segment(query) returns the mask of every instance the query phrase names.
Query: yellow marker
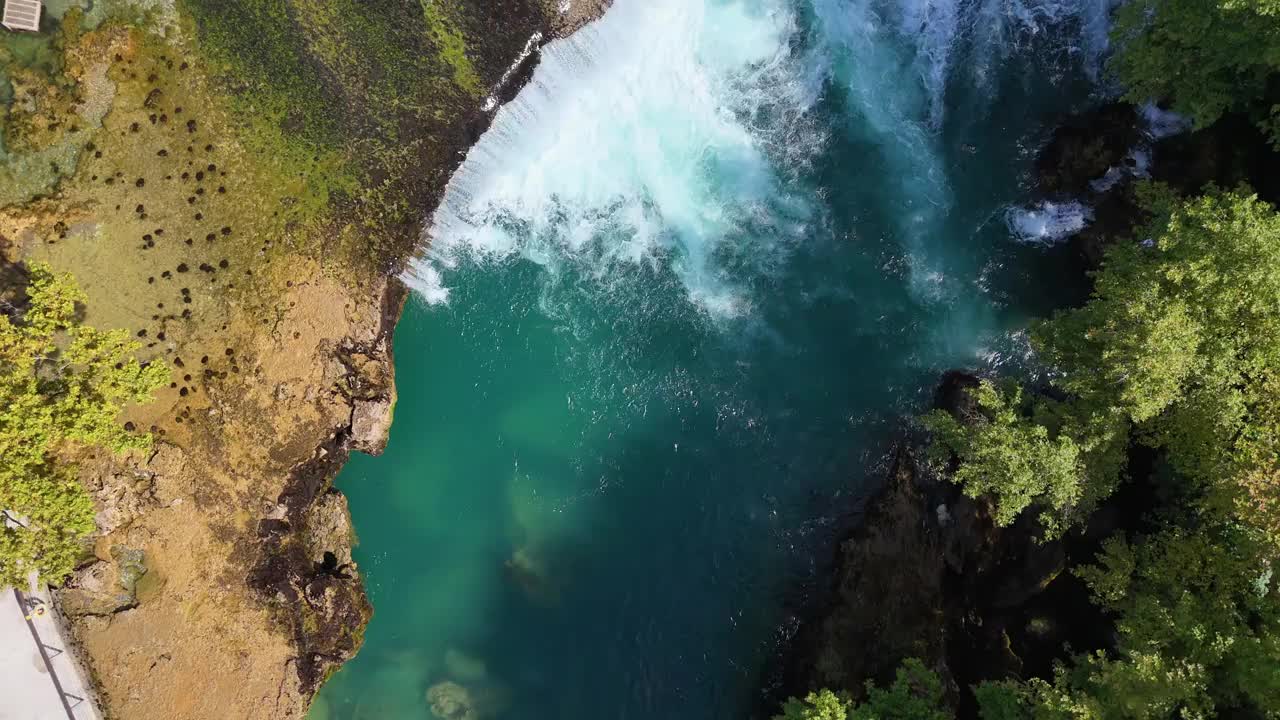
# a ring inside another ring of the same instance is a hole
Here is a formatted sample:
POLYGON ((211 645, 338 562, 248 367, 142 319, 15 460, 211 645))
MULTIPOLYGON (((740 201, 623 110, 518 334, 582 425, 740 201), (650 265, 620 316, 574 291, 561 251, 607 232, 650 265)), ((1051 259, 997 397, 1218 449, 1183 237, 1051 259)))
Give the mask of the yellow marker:
POLYGON ((25 620, 31 620, 34 618, 42 618, 46 613, 46 609, 43 605, 39 605, 34 609, 30 615, 25 616, 25 620))

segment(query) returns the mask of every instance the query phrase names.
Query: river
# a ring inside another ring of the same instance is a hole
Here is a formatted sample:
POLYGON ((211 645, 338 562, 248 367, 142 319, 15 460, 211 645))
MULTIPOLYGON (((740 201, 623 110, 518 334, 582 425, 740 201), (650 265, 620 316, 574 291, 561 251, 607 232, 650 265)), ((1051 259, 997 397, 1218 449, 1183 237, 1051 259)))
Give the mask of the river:
POLYGON ((941 369, 1024 362, 1026 320, 1059 302, 1060 289, 1079 281, 1060 253, 1013 237, 1009 209, 1028 203, 1033 155, 1062 114, 1096 102, 1107 27, 1107 0, 618 0, 601 21, 546 48, 535 76, 474 147, 424 231, 431 245, 408 278, 415 291, 394 338, 400 402, 386 455, 354 458, 339 477, 360 541, 356 554, 376 611, 363 649, 324 689, 310 717, 571 720, 744 718, 759 697, 762 669, 785 630, 797 591, 831 553, 834 528, 879 481, 889 440, 899 420, 926 406, 941 369))

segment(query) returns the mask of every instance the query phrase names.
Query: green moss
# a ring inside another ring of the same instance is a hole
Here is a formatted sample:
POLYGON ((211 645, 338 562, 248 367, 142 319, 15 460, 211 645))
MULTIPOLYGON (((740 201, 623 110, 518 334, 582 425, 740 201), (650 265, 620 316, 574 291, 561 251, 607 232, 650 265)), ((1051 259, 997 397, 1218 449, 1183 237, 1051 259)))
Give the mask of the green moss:
POLYGON ((221 0, 180 0, 180 9, 192 22, 201 53, 211 65, 212 72, 240 91, 233 95, 243 117, 259 116, 293 129, 293 140, 336 147, 341 139, 338 114, 333 112, 326 80, 316 63, 310 62, 305 34, 295 21, 292 5, 288 0, 245 0, 238 2, 225 2, 221 0))
POLYGON ((474 108, 485 87, 469 56, 462 31, 467 15, 464 7, 445 6, 435 0, 409 4, 396 0, 248 0, 230 4, 215 0, 179 0, 198 54, 207 61, 216 86, 227 96, 245 146, 259 156, 281 158, 284 165, 323 164, 325 172, 310 175, 322 182, 310 194, 330 205, 338 222, 329 232, 353 263, 381 271, 401 258, 417 236, 405 232, 420 220, 424 178, 430 175, 442 144, 452 142, 441 131, 474 108))
POLYGON ((421 0, 424 15, 430 35, 437 45, 442 59, 453 69, 453 78, 458 87, 474 97, 481 97, 484 93, 483 85, 467 53, 466 41, 460 30, 450 19, 448 12, 442 8, 443 0, 421 0))

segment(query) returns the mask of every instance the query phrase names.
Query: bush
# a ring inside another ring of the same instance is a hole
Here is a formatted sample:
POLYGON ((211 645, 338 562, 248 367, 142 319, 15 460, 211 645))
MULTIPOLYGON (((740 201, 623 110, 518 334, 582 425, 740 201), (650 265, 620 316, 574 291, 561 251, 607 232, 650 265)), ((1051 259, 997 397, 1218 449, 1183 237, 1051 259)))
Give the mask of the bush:
POLYGON ((946 720, 952 716, 945 710, 942 683, 936 674, 925 667, 921 660, 906 659, 896 673, 895 681, 886 689, 881 689, 871 682, 866 685, 867 700, 857 705, 845 694, 838 694, 828 689, 810 693, 804 700, 793 698, 784 703, 783 712, 772 720, 946 720))
POLYGON ((83 539, 94 530, 92 502, 77 480, 74 469, 60 462, 60 455, 76 445, 101 446, 116 451, 149 446, 150 436, 128 432, 116 419, 125 404, 144 401, 168 380, 168 370, 159 363, 143 365, 133 356, 139 346, 122 331, 102 332, 80 324, 75 310, 85 297, 69 275, 56 275, 45 265, 30 267, 29 301, 24 312, 10 306, 0 317, 0 508, 7 516, 0 533, 0 586, 26 584, 28 574, 34 570, 47 582, 58 582, 66 576, 83 553, 83 539))

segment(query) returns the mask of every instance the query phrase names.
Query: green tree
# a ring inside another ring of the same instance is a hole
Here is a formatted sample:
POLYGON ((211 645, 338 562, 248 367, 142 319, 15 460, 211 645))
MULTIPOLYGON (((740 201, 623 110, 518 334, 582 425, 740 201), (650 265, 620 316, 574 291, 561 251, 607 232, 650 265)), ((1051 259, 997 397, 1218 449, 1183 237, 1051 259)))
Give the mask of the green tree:
POLYGON ((980 411, 978 418, 961 422, 945 411, 934 411, 924 417, 924 424, 931 433, 930 457, 937 465, 945 465, 954 457, 959 463, 951 477, 969 497, 989 496, 995 500, 995 519, 999 525, 1010 525, 1023 510, 1039 502, 1049 508, 1042 516, 1045 525, 1053 531, 1061 531, 1065 518, 1074 516, 1084 494, 1083 482, 1085 475, 1079 444, 1063 433, 1054 434, 1044 425, 1028 416, 1021 387, 1000 388, 986 380, 972 391, 980 411))
POLYGON ((1184 201, 1158 185, 1143 189, 1143 201, 1155 219, 1137 236, 1146 242, 1120 242, 1109 249, 1095 281, 1094 296, 1084 307, 1063 312, 1033 330, 1033 344, 1048 364, 1062 371, 1055 383, 1080 401, 1078 415, 1118 411, 1139 426, 1146 443, 1165 450, 1178 473, 1201 483, 1237 475, 1244 456, 1274 442, 1276 424, 1259 425, 1256 419, 1280 413, 1262 412, 1280 375, 1280 218, 1270 206, 1244 191, 1218 192, 1184 201))
POLYGON ((784 703, 782 715, 774 716, 774 720, 847 720, 851 700, 845 695, 835 693, 828 689, 823 689, 816 692, 810 692, 804 699, 792 698, 784 703))
POLYGON ((973 689, 985 720, 1163 720, 1167 718, 1280 717, 1280 585, 1274 571, 1280 559, 1280 216, 1244 189, 1183 200, 1156 185, 1142 189, 1142 198, 1153 219, 1136 237, 1142 242, 1120 242, 1109 249, 1088 304, 1059 314, 1033 329, 1033 344, 1067 399, 1026 402, 1018 392, 986 384, 978 389, 979 419, 966 425, 937 412, 928 420, 942 455, 959 459, 956 477, 970 494, 989 494, 998 501, 1002 522, 1033 504, 1088 509, 1114 487, 1131 425, 1139 442, 1160 451, 1165 463, 1152 480, 1161 488, 1150 504, 1147 535, 1110 538, 1094 564, 1075 571, 1115 622, 1115 642, 1105 650, 1070 658, 1049 678, 985 683, 973 689), (1053 443, 1074 442, 1075 456, 1053 443))
POLYGON ((785 703, 781 715, 774 716, 774 720, 947 720, 952 717, 946 708, 941 680, 918 659, 911 658, 904 661, 897 671, 894 682, 885 690, 868 681, 866 687, 867 699, 857 705, 845 694, 826 689, 810 693, 803 699, 792 698, 785 703))
POLYGON ((1109 540, 1097 564, 1076 570, 1093 591, 1095 602, 1116 615, 1117 644, 1113 651, 1081 656, 1060 667, 1051 680, 987 683, 975 689, 984 720, 1044 719, 1163 720, 1170 717, 1213 718, 1234 710, 1274 718, 1280 711, 1280 593, 1272 570, 1277 550, 1249 528, 1228 523, 1188 531, 1174 526, 1132 544, 1119 537, 1109 540))
POLYGON ((1275 0, 1131 0, 1118 8, 1112 37, 1120 49, 1113 58, 1113 70, 1128 87, 1128 98, 1136 103, 1168 99, 1176 111, 1192 117, 1200 128, 1212 123, 1228 111, 1250 111, 1273 129, 1273 137, 1280 141, 1280 135, 1274 132, 1277 109, 1271 106, 1267 97, 1268 83, 1280 69, 1280 3, 1275 0))
POLYGON ((942 684, 938 676, 916 658, 906 659, 896 673, 895 681, 886 689, 879 689, 872 682, 867 684, 867 700, 851 709, 848 720, 947 720, 953 716, 946 708, 942 684))
POLYGON ((57 582, 68 574, 83 551, 83 538, 94 530, 92 502, 76 478, 75 470, 60 461, 60 454, 83 445, 101 446, 116 451, 149 446, 149 435, 132 433, 116 420, 124 404, 144 402, 168 380, 168 370, 159 363, 144 365, 133 356, 139 346, 122 331, 99 331, 79 323, 75 310, 85 297, 69 275, 58 275, 45 265, 32 265, 25 311, 10 306, 0 317, 0 508, 7 516, 0 534, 0 586, 25 584, 28 573, 36 570, 46 581, 57 582))
MULTIPOLYGON (((1119 537, 1109 540, 1096 565, 1077 570, 1095 594, 1095 602, 1117 616, 1116 659, 1090 658, 1086 688, 1117 706, 1134 705, 1135 698, 1154 715, 1158 707, 1211 718, 1224 707, 1248 707, 1280 711, 1280 587, 1271 569, 1279 555, 1262 534, 1245 525, 1200 517, 1191 531, 1175 525, 1131 545, 1119 537)), ((1127 717, 1144 717, 1136 704, 1127 717)))

